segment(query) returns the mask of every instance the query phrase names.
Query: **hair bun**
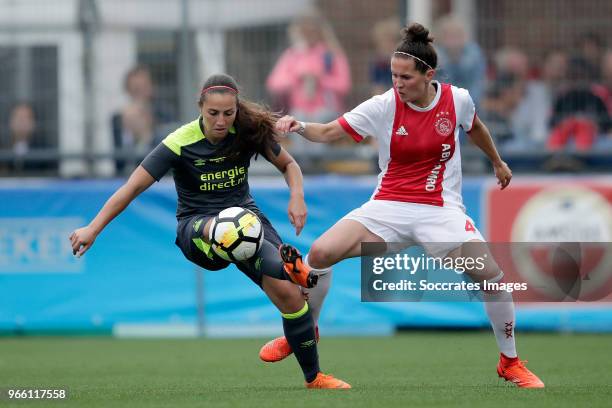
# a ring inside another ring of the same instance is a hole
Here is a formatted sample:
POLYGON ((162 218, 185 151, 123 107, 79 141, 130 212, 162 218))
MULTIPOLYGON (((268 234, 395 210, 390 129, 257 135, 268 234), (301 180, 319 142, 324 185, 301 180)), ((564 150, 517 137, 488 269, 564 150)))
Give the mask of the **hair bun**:
POLYGON ((402 42, 417 42, 421 43, 426 44, 433 42, 433 38, 429 36, 429 30, 422 25, 418 23, 412 23, 411 25, 401 30, 403 35, 402 42))

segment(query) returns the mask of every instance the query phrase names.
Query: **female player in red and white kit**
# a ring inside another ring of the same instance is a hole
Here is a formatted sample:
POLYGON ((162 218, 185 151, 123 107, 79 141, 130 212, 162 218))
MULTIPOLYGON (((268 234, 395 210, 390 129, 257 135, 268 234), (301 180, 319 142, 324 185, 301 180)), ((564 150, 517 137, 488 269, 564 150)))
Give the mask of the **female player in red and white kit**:
MULTIPOLYGON (((437 56, 427 29, 416 23, 403 30, 403 39, 391 59, 393 88, 364 102, 335 121, 325 124, 300 122, 288 115, 277 122, 277 129, 282 132, 297 132, 310 141, 326 143, 348 135, 358 142, 369 136, 375 138, 378 144, 380 173, 377 186, 370 200, 344 217, 315 241, 306 259, 307 264, 320 273, 318 287, 308 290, 309 303, 316 320, 329 285, 332 265, 346 258, 361 256, 361 242, 399 242, 420 244, 433 256, 477 256, 488 250, 482 236, 465 212, 461 192, 462 179, 459 146, 459 127, 463 128, 492 162, 495 174, 502 189, 508 186, 512 176, 511 170, 498 154, 488 130, 476 115, 474 103, 467 90, 434 80, 437 56)), ((502 291, 497 293, 484 293, 485 309, 490 319, 500 352, 500 358, 497 368, 498 375, 520 387, 541 388, 545 384, 518 359, 514 338, 515 313, 511 293, 502 291)), ((285 339, 281 337, 271 341, 262 348, 259 356, 266 361, 278 361, 292 352, 285 339)), ((483 271, 467 272, 474 281, 500 282, 504 275, 492 259, 483 271)))

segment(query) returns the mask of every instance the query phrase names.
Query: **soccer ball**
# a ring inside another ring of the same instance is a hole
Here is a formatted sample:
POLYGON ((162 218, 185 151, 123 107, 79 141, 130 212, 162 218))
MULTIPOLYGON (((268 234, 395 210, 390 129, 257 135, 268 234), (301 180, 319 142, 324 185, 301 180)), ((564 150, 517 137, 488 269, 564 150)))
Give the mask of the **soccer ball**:
POLYGON ((258 251, 263 241, 264 235, 262 226, 260 221, 256 214, 249 210, 239 207, 231 207, 221 211, 213 220, 209 232, 209 238, 213 251, 223 259, 231 262, 248 260, 258 251))

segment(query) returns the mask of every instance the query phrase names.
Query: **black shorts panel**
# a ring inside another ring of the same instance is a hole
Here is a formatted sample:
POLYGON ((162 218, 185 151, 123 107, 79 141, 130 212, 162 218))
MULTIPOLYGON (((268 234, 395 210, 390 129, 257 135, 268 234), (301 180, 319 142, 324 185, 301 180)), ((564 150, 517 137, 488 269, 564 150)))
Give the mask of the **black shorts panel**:
MULTIPOLYGON (((211 251, 211 257, 207 256, 204 252, 197 247, 193 240, 195 238, 201 238, 204 227, 210 218, 215 217, 208 215, 196 215, 179 220, 177 228, 177 235, 175 243, 181 250, 185 257, 193 263, 205 269, 212 271, 217 271, 226 268, 231 263, 223 259, 211 251)), ((278 233, 264 214, 257 209, 249 208, 257 214, 262 224, 265 240, 271 243, 276 247, 280 246, 282 241, 278 233)), ((244 263, 236 263, 236 267, 240 270, 259 286, 261 286, 262 278, 262 272, 248 268, 244 263)))

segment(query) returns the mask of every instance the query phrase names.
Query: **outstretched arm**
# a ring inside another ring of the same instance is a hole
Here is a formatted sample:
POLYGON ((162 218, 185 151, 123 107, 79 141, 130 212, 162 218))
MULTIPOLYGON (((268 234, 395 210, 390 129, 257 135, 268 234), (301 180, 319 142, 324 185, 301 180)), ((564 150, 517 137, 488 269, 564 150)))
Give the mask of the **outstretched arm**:
POLYGON ((88 226, 83 227, 76 230, 69 236, 72 246, 73 254, 79 257, 85 253, 93 244, 98 234, 118 215, 141 193, 151 186, 155 180, 142 166, 138 166, 131 175, 127 182, 116 191, 106 202, 102 208, 88 226))
POLYGON ((294 117, 287 115, 278 120, 276 124, 276 129, 281 133, 285 134, 289 132, 295 132, 307 139, 313 142, 326 143, 339 139, 347 134, 337 120, 335 120, 326 124, 316 123, 306 123, 297 121, 294 117))
POLYGON ((484 152, 492 163, 498 182, 502 189, 506 188, 509 184, 512 177, 512 173, 509 167, 501 158, 495 146, 490 133, 488 129, 476 115, 472 128, 468 133, 473 142, 484 152))
POLYGON ((285 150, 282 147, 277 155, 271 152, 268 153, 268 160, 278 168, 283 175, 290 190, 290 198, 288 208, 288 216, 291 223, 295 228, 297 236, 299 235, 305 224, 307 215, 307 209, 304 199, 303 182, 303 178, 301 170, 299 166, 292 156, 285 150))

